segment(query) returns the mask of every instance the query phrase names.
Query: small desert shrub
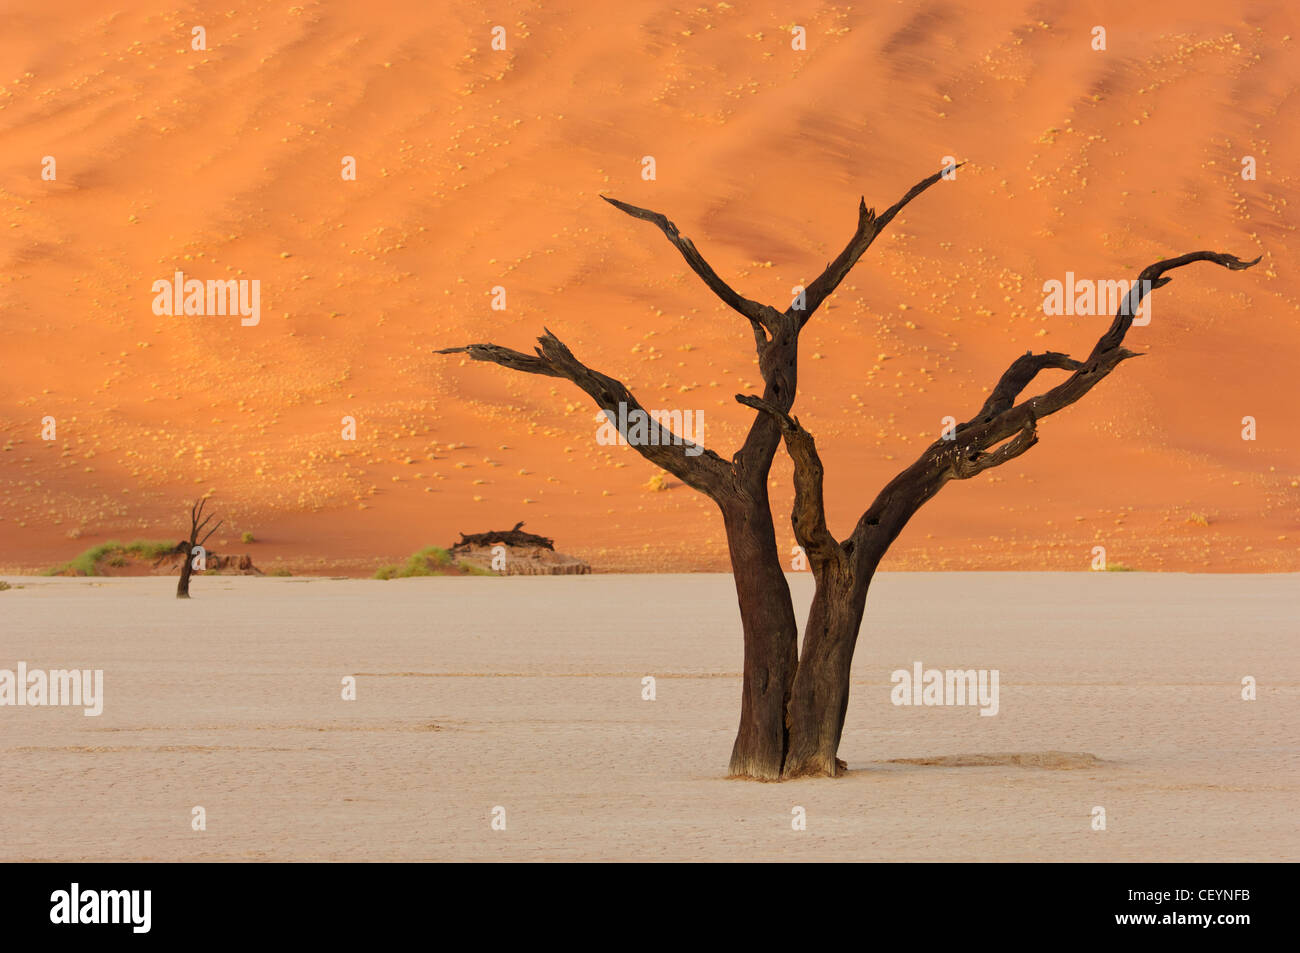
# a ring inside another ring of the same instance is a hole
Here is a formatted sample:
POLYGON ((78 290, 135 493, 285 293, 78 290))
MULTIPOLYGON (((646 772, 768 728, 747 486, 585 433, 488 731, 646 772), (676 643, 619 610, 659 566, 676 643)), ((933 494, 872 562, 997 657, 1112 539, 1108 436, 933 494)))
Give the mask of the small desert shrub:
POLYGON ((1198 513, 1192 513, 1185 522, 1201 526, 1206 527, 1210 526, 1210 521, 1207 515, 1198 513))
POLYGON ((250 532, 244 532, 241 537, 241 541, 246 544, 250 544, 255 542, 254 535, 250 532))
POLYGON ((0 591, 8 590, 12 587, 6 581, 0 580, 0 591))
POLYGON ((1107 563, 1106 572, 1131 572, 1136 571, 1132 568, 1117 562, 1107 563))
POLYGON ((437 547, 427 547, 412 556, 409 562, 413 563, 418 559, 423 558, 436 567, 451 567, 455 564, 448 551, 437 547))
POLYGON ((145 559, 155 560, 174 551, 175 544, 167 542, 136 540, 124 548, 126 552, 135 554, 145 559))
POLYGON ((287 577, 292 575, 291 571, 286 568, 277 568, 270 573, 271 576, 282 577, 287 577))
POLYGON ((125 544, 115 540, 110 540, 87 549, 66 563, 48 570, 41 574, 48 576, 68 574, 82 576, 98 576, 97 564, 102 560, 108 559, 111 566, 126 566, 126 555, 132 555, 144 560, 156 560, 174 550, 174 544, 166 542, 138 540, 125 544))
POLYGON ((668 489, 667 478, 667 473, 662 471, 653 475, 647 483, 643 484, 643 488, 653 492, 664 491, 668 489))
POLYGON ((458 565, 447 550, 431 546, 416 552, 402 565, 388 565, 380 567, 373 578, 380 579, 406 578, 420 576, 457 575, 463 572, 476 575, 496 575, 490 572, 466 565, 458 565))

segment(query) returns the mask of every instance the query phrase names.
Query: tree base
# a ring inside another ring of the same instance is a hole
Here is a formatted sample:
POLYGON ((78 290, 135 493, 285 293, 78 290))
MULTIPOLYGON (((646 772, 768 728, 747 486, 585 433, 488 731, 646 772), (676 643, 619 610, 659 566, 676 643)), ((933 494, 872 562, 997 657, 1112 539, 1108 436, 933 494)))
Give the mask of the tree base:
POLYGON ((832 766, 821 764, 807 764, 797 769, 788 767, 778 775, 767 773, 759 774, 732 769, 727 776, 728 780, 741 780, 770 782, 829 777, 829 778, 842 777, 848 773, 847 763, 843 759, 835 758, 832 766))
POLYGON ((779 759, 756 758, 733 755, 729 768, 728 779, 767 781, 778 781, 782 779, 781 767, 779 759))
POLYGON ((799 763, 787 763, 782 774, 782 780, 793 780, 807 778, 840 777, 847 773, 847 763, 839 758, 832 758, 828 760, 823 758, 815 758, 799 763))

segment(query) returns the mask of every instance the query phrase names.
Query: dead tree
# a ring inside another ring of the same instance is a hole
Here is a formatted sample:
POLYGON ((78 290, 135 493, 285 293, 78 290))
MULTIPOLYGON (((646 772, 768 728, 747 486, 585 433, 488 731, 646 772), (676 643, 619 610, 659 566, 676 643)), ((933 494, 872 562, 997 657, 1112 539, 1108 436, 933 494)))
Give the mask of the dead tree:
POLYGON ((193 567, 194 549, 204 544, 224 521, 218 521, 200 540, 199 535, 212 517, 210 514, 204 518, 203 513, 206 503, 206 497, 195 502, 191 509, 191 527, 188 540, 178 542, 176 549, 183 554, 176 596, 179 599, 189 599, 189 585, 193 567))
MULTIPOLYGON (((885 488, 847 541, 837 544, 826 529, 821 494, 821 467, 810 436, 789 416, 796 390, 798 337, 804 326, 898 212, 942 177, 942 171, 925 178, 879 217, 861 200, 856 231, 841 252, 785 311, 744 298, 723 281, 676 226, 661 214, 607 198, 618 209, 659 227, 709 289, 750 323, 764 385, 762 398, 740 395, 737 399, 758 411, 743 444, 729 461, 708 449, 687 447, 651 420, 648 441, 628 441, 643 457, 714 500, 722 515, 742 620, 744 655, 741 719, 730 762, 730 775, 768 780, 811 774, 835 775, 843 767, 835 758, 847 704, 848 669, 864 609, 867 585, 882 555, 913 513, 950 478, 966 478, 1021 454, 1036 440, 1034 420, 1077 400, 1131 353, 1118 346, 1133 317, 1119 318, 1084 363, 1059 354, 1027 355, 1016 360, 978 415, 959 429, 957 441, 941 441, 885 488), (771 463, 783 436, 798 470, 794 516, 796 537, 807 553, 818 584, 801 658, 792 602, 776 542, 767 488, 771 463), (1041 369, 1073 369, 1072 378, 1042 396, 1013 407, 1014 400, 1041 369)), ((616 420, 620 402, 631 412, 642 407, 621 382, 584 365, 547 328, 532 355, 487 343, 442 349, 435 354, 462 353, 515 370, 572 381, 616 420)), ((1161 273, 1191 261, 1208 260, 1236 269, 1250 266, 1230 256, 1202 251, 1153 265, 1142 273, 1154 288, 1169 282, 1161 273)))
MULTIPOLYGON (((712 451, 675 442, 654 419, 649 422, 649 441, 629 441, 639 453, 689 486, 709 496, 720 509, 727 538, 742 623, 744 655, 741 719, 730 762, 731 775, 764 779, 779 779, 784 759, 786 732, 785 717, 797 663, 797 630, 792 601, 778 551, 768 495, 768 475, 782 433, 775 418, 758 412, 741 447, 728 461, 712 451)), ((657 226, 714 294, 744 318, 750 326, 764 383, 763 400, 788 412, 796 394, 798 332, 900 210, 943 177, 941 170, 923 180, 880 216, 860 202, 857 226, 845 248, 785 311, 743 297, 722 280, 689 240, 662 214, 606 198, 614 207, 657 226)), ((621 402, 629 413, 644 410, 622 382, 583 365, 548 328, 532 355, 488 343, 449 348, 435 353, 466 353, 469 357, 528 373, 567 379, 591 396, 599 408, 617 417, 621 402)))
POLYGON ((518 547, 537 547, 554 551, 554 543, 552 539, 521 530, 524 522, 520 521, 509 531, 490 531, 485 533, 471 534, 460 533, 461 540, 450 548, 449 552, 454 553, 462 552, 476 546, 488 546, 498 543, 518 547))

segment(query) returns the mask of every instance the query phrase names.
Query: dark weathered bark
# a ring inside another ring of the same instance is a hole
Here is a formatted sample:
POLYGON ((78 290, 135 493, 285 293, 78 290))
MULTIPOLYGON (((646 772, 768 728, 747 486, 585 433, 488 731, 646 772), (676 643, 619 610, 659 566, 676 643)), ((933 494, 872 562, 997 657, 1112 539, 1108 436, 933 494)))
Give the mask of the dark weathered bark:
POLYGON ((182 562, 176 595, 177 599, 186 599, 190 598, 189 591, 189 585, 192 572, 192 564, 191 557, 187 549, 184 554, 182 562))
POLYGON ((740 721, 730 760, 729 775, 771 780, 780 778, 785 750, 785 713, 797 662, 797 625, 788 583, 784 574, 764 485, 759 499, 727 503, 722 510, 741 618, 744 649, 740 721))
POLYGON ((787 779, 808 776, 838 776, 846 766, 837 757, 848 704, 851 663, 857 640, 870 576, 859 577, 845 573, 834 573, 816 588, 805 629, 805 634, 788 713, 789 742, 783 774, 787 779))
POLYGON ((206 497, 195 502, 191 509, 191 527, 188 540, 177 543, 177 549, 183 556, 176 595, 178 599, 189 599, 189 585, 193 570, 193 547, 203 545, 224 521, 218 521, 200 540, 199 535, 211 519, 211 514, 204 518, 203 511, 206 505, 206 497))
POLYGON ((910 466, 888 483, 865 512, 849 538, 838 543, 826 527, 822 490, 823 470, 812 436, 779 406, 741 394, 737 400, 766 414, 780 429, 794 465, 795 499, 791 520, 796 538, 807 554, 816 586, 788 708, 788 748, 782 777, 836 776, 845 766, 836 758, 847 709, 851 663, 862 620, 868 588, 881 559, 915 512, 951 479, 966 479, 1018 457, 1037 443, 1037 421, 1078 401, 1124 360, 1138 355, 1120 346, 1144 295, 1170 281, 1163 273, 1194 261, 1210 261, 1236 271, 1256 264, 1215 252, 1196 252, 1155 263, 1142 271, 1135 289, 1084 362, 1056 352, 1022 355, 1011 364, 974 418, 956 427, 953 440, 937 440, 910 466), (1042 395, 1014 403, 1040 372, 1047 369, 1072 370, 1071 376, 1042 395))
POLYGON ((791 519, 796 541, 804 551, 816 585, 786 709, 787 744, 782 776, 790 778, 812 775, 835 776, 843 768, 836 758, 849 692, 849 667, 859 631, 853 613, 860 620, 870 575, 856 576, 850 555, 833 537, 826 526, 823 493, 823 467, 811 435, 791 416, 771 402, 740 394, 735 399, 764 413, 779 428, 795 466, 795 496, 791 519))

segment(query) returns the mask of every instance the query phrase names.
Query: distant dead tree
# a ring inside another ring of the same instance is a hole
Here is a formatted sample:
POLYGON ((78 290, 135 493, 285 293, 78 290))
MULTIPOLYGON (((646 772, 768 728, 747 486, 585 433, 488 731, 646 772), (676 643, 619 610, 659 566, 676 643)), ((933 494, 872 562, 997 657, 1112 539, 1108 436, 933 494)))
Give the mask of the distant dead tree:
MULTIPOLYGON (((686 443, 651 421, 648 440, 628 440, 646 459, 712 499, 720 509, 727 538, 743 628, 744 654, 741 718, 730 761, 730 775, 764 780, 841 774, 845 764, 836 757, 847 709, 850 665, 862 620, 868 587, 881 558, 913 514, 951 479, 966 479, 1021 455, 1037 441, 1036 421, 1078 401, 1123 360, 1138 355, 1120 346, 1140 302, 1150 290, 1168 283, 1165 271, 1206 260, 1237 271, 1254 265, 1229 255, 1201 250, 1146 267, 1110 326, 1083 362, 1057 352, 1017 357, 974 417, 931 445, 879 493, 848 538, 837 542, 826 526, 822 490, 822 466, 811 435, 790 414, 796 391, 798 338, 808 321, 899 211, 943 176, 942 170, 918 183, 880 216, 860 201, 857 228, 845 248, 784 312, 742 296, 721 279, 692 244, 665 215, 605 197, 616 208, 658 227, 712 292, 750 323, 764 385, 763 396, 737 395, 735 399, 757 411, 744 443, 731 459, 686 443), (768 476, 776 449, 782 440, 795 465, 794 534, 807 555, 816 587, 800 654, 795 615, 776 540, 768 495, 768 476), (1049 368, 1072 372, 1066 380, 1041 395, 1015 403, 1039 372, 1049 368)), ((612 420, 626 419, 641 406, 623 383, 584 365, 548 328, 531 355, 489 343, 447 348, 434 353, 462 353, 518 371, 569 380, 587 393, 612 420), (630 410, 619 418, 620 403, 630 410)))
POLYGON ((554 541, 549 538, 523 531, 524 521, 520 521, 509 531, 490 531, 485 533, 471 534, 460 533, 461 540, 450 548, 450 553, 457 553, 478 546, 490 546, 494 544, 501 544, 518 547, 537 547, 554 551, 554 541))
POLYGON ((193 570, 193 561, 197 555, 207 555, 204 553, 196 552, 219 527, 223 521, 218 521, 200 540, 199 535, 211 519, 211 515, 204 517, 203 513, 206 503, 206 497, 195 502, 191 509, 191 527, 188 540, 179 541, 175 549, 183 555, 176 596, 179 599, 188 599, 190 578, 193 570))

